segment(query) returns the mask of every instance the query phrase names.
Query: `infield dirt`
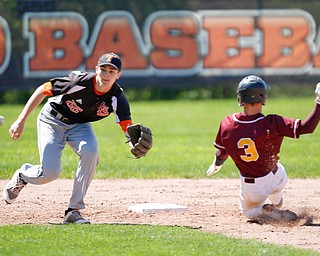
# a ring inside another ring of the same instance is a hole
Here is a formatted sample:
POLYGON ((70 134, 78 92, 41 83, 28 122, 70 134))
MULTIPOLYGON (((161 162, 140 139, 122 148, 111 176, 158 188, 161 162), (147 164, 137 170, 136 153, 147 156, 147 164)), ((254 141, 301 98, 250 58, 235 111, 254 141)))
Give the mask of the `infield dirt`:
MULTIPOLYGON (((320 186, 320 179, 290 179, 285 190, 283 209, 289 209, 302 216, 307 216, 309 220, 292 223, 273 223, 261 224, 249 222, 239 211, 238 198, 240 181, 236 179, 157 179, 153 180, 131 179, 113 179, 103 180, 93 179, 85 200, 87 207, 82 213, 84 217, 90 220, 92 224, 107 224, 111 223, 186 226, 197 229, 203 232, 211 232, 218 233, 228 236, 255 239, 266 242, 320 251, 320 222, 319 218, 320 186), (153 213, 136 213, 128 210, 130 205, 142 203, 172 203, 188 206, 188 211, 165 211, 153 213)), ((2 199, 0 205, 0 225, 31 223, 36 224, 62 223, 64 211, 68 205, 74 180, 59 179, 55 181, 41 186, 27 185, 22 191, 14 204, 7 205, 2 199)), ((9 180, 0 180, 1 190, 9 180)))

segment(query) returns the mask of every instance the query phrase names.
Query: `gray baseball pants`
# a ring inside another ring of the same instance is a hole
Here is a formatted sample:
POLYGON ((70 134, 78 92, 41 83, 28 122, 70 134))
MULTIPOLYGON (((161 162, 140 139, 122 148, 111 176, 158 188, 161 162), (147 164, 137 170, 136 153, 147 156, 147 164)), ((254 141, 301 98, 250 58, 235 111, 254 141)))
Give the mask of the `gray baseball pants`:
POLYGON ((79 161, 73 185, 72 195, 70 199, 69 208, 78 209, 84 209, 85 207, 84 198, 91 182, 97 165, 99 161, 98 147, 97 140, 92 128, 91 123, 75 124, 66 124, 56 118, 49 113, 50 107, 48 103, 46 104, 38 115, 37 123, 38 135, 38 145, 40 160, 40 165, 32 165, 28 163, 22 165, 20 169, 21 176, 23 180, 31 184, 38 185, 44 184, 52 181, 58 178, 62 170, 61 160, 62 152, 67 143, 79 157, 79 161))

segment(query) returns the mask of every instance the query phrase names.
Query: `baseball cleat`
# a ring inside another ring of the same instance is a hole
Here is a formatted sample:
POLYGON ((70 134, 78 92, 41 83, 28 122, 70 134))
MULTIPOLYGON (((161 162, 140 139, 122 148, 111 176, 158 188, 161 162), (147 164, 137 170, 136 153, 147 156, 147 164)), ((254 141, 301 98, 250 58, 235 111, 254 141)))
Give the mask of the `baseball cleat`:
POLYGON ((24 181, 23 181, 21 177, 20 176, 19 170, 17 170, 9 182, 5 187, 3 191, 3 197, 6 202, 6 203, 11 204, 15 201, 18 196, 20 192, 25 186, 28 183, 24 181))
POLYGON ((65 215, 64 220, 64 224, 90 224, 90 221, 83 218, 78 210, 72 210, 74 211, 70 211, 65 215))
POLYGON ((274 220, 281 221, 281 220, 286 221, 293 221, 298 219, 299 218, 297 214, 289 210, 281 210, 277 209, 274 205, 270 204, 264 204, 262 208, 262 213, 266 216, 274 220))

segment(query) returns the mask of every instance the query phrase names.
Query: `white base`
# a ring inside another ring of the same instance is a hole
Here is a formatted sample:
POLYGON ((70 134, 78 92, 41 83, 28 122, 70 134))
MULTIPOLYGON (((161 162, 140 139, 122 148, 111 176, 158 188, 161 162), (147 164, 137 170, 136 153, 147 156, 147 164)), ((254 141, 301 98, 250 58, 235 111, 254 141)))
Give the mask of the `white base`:
POLYGON ((171 204, 153 203, 144 203, 142 204, 137 204, 129 206, 129 211, 131 211, 141 213, 165 211, 171 210, 169 211, 184 211, 188 209, 187 206, 179 205, 175 204, 171 204))

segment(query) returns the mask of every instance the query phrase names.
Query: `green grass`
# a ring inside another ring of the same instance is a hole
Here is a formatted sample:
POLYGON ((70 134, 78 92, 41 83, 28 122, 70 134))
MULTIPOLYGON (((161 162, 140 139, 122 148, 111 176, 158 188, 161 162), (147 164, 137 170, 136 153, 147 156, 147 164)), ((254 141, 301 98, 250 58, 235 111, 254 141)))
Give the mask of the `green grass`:
POLYGON ((253 240, 249 240, 230 238, 221 235, 204 233, 200 231, 182 227, 153 226, 145 225, 106 225, 87 225, 83 226, 69 225, 50 226, 46 225, 25 225, 0 227, 1 238, 0 249, 0 255, 44 255, 48 256, 53 255, 103 255, 114 256, 125 255, 150 256, 159 255, 168 256, 173 255, 178 256, 193 255, 197 256, 204 255, 243 255, 248 256, 252 255, 256 256, 261 255, 320 255, 314 251, 297 249, 289 246, 278 246, 253 240))
MULTIPOLYGON (((212 144, 216 135, 220 120, 226 115, 241 110, 235 100, 209 100, 207 101, 179 101, 133 102, 131 106, 134 121, 142 123, 152 128, 154 136, 154 146, 145 159, 133 160, 120 127, 116 124, 113 116, 93 124, 99 142, 100 162, 94 178, 206 178, 205 171, 212 161, 215 150, 212 144)), ((45 225, 10 225, 0 227, 0 255, 139 255, 279 255, 319 255, 319 253, 309 250, 300 250, 287 246, 279 246, 252 240, 229 238, 221 235, 204 233, 198 230, 181 227, 149 226, 143 225, 89 225, 85 226, 45 225)), ((8 136, 8 129, 23 107, 22 105, 0 105, 0 114, 6 117, 6 124, 0 127, 0 179, 8 179, 19 166, 25 162, 38 163, 36 132, 36 119, 38 111, 33 112, 26 125, 25 132, 20 140, 14 141, 8 136)), ((286 168, 290 178, 320 178, 320 159, 317 152, 320 133, 317 129, 314 134, 303 136, 298 140, 285 138, 280 156, 281 162, 286 168)), ((270 99, 263 113, 277 113, 282 115, 304 119, 309 113, 314 103, 312 98, 305 99, 270 99)), ((72 178, 77 164, 77 157, 67 146, 63 154, 63 171, 60 178, 72 178)), ((212 178, 238 178, 238 172, 229 158, 219 173, 212 178)))
MULTIPOLYGON (((93 124, 99 142, 100 162, 94 178, 204 178, 206 169, 212 161, 215 150, 212 144, 215 138, 220 121, 225 115, 241 110, 235 100, 224 100, 196 101, 170 101, 148 102, 132 102, 131 106, 134 122, 139 122, 148 126, 152 129, 154 136, 154 146, 146 158, 137 160, 132 157, 122 131, 116 123, 114 115, 93 124)), ((0 105, 0 115, 6 116, 6 124, 0 128, 0 156, 6 161, 0 161, 0 178, 9 178, 17 168, 27 161, 34 164, 39 163, 36 134, 36 119, 38 111, 34 111, 27 122, 23 136, 19 141, 13 141, 8 134, 8 129, 23 107, 22 105, 0 105)), ((285 138, 280 155, 280 161, 286 168, 290 178, 320 178, 320 159, 317 154, 318 143, 320 139, 320 134, 317 129, 314 134, 301 136, 298 140, 289 138, 285 138)), ((314 103, 312 98, 303 99, 270 99, 264 109, 264 113, 277 113, 284 116, 305 119, 309 113, 314 103)), ((62 159, 63 171, 60 178, 72 178, 77 165, 77 157, 68 146, 64 150, 62 159)), ((213 177, 222 178, 226 177, 237 178, 239 173, 232 161, 228 159, 219 174, 213 177)))

